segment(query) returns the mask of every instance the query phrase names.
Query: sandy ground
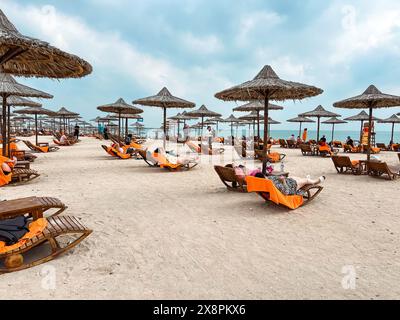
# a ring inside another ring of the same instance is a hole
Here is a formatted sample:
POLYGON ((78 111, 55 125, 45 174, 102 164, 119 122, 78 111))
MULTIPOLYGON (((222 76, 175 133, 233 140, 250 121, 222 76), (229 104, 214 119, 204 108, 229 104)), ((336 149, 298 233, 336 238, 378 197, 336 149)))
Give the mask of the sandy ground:
MULTIPOLYGON (((330 159, 302 156, 299 150, 287 150, 286 169, 294 176, 326 175, 325 188, 318 198, 305 207, 292 211, 263 202, 257 195, 227 192, 207 159, 190 172, 171 173, 155 168, 150 168, 141 160, 115 160, 100 149, 101 141, 84 137, 80 144, 49 154, 40 154, 31 167, 41 172, 41 178, 27 185, 1 187, 0 196, 2 200, 34 195, 59 197, 69 207, 64 214, 75 215, 94 231, 92 235, 69 253, 41 266, 10 274, 0 275, 0 298, 87 299, 325 299, 361 298, 365 299, 400 298, 399 203, 400 181, 387 181, 364 176, 338 175, 330 159), (44 286, 43 267, 54 267, 56 278, 55 290, 44 286), (355 290, 342 288, 343 277, 352 275, 356 273, 355 290)), ((395 153, 385 153, 382 158, 393 164, 398 163, 395 153)), ((366 157, 354 154, 353 159, 366 157)), ((42 136, 41 141, 50 140, 42 136)))

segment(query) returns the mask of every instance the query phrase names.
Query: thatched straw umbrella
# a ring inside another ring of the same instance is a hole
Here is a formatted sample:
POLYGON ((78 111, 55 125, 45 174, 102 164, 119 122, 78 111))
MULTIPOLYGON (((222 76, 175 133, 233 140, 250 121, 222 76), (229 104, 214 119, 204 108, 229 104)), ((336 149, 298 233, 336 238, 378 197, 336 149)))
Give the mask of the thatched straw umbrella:
POLYGON ((370 161, 371 147, 371 132, 373 113, 373 109, 380 108, 400 106, 400 96, 397 96, 381 93, 374 85, 370 85, 363 94, 350 98, 334 103, 334 107, 341 108, 351 108, 349 109, 357 108, 362 109, 369 108, 369 118, 368 120, 369 124, 368 137, 367 156, 367 160, 370 161))
POLYGON ((164 143, 164 148, 165 148, 167 133, 167 108, 191 108, 195 107, 195 103, 173 96, 165 86, 157 95, 144 98, 133 101, 132 103, 147 106, 159 107, 163 109, 163 121, 164 143))
POLYGON ((140 119, 144 119, 138 114, 121 114, 121 119, 125 119, 125 136, 129 135, 128 134, 128 120, 131 119, 135 119, 139 120, 140 119))
POLYGON ((292 122, 299 123, 299 135, 301 138, 302 124, 305 123, 314 123, 315 121, 306 117, 299 116, 288 120, 286 121, 288 122, 292 122))
POLYGON ((7 113, 10 114, 10 105, 7 105, 7 98, 11 96, 29 97, 46 98, 52 98, 53 96, 44 92, 40 91, 18 83, 13 78, 11 75, 4 73, 0 73, 0 94, 3 99, 3 107, 2 112, 3 122, 2 131, 3 151, 3 156, 7 154, 6 148, 11 149, 8 142, 10 133, 10 129, 8 126, 8 133, 7 130, 7 124, 10 121, 9 116, 7 119, 7 113))
POLYGON ((334 135, 335 125, 340 124, 344 124, 348 122, 340 119, 337 119, 337 117, 333 117, 327 120, 322 122, 324 124, 332 124, 332 137, 331 141, 333 144, 334 139, 334 135))
POLYGON ((340 115, 329 111, 325 109, 320 105, 311 111, 299 114, 299 116, 304 117, 313 117, 317 118, 317 139, 315 140, 319 141, 320 126, 320 122, 321 118, 327 118, 336 117, 340 117, 340 115))
POLYGON ((205 105, 203 105, 197 110, 187 112, 187 115, 199 118, 201 118, 201 130, 203 130, 204 124, 204 118, 207 117, 221 117, 221 114, 214 112, 208 109, 207 109, 205 105))
MULTIPOLYGON (((265 128, 268 128, 269 107, 269 101, 272 100, 281 101, 289 99, 295 100, 299 100, 321 94, 324 91, 316 87, 294 82, 287 81, 280 79, 270 66, 265 66, 255 78, 240 85, 227 89, 216 94, 215 97, 226 101, 250 101, 255 100, 264 101, 264 114, 265 128)), ((264 155, 264 159, 266 159, 267 150, 268 134, 267 130, 264 130, 264 146, 263 151, 264 155)), ((266 161, 263 161, 263 173, 266 173, 266 161)))
POLYGON ((393 141, 394 136, 394 132, 395 124, 399 124, 400 122, 400 118, 393 114, 392 116, 386 119, 380 120, 377 122, 382 123, 390 123, 392 124, 391 137, 390 143, 394 143, 394 139, 393 141))
POLYGON ((35 132, 36 136, 35 141, 37 146, 38 144, 38 125, 37 127, 38 114, 45 115, 54 115, 54 112, 41 107, 32 107, 30 108, 22 109, 15 111, 15 113, 26 114, 30 114, 34 115, 35 123, 35 132))
MULTIPOLYGON (((363 128, 364 122, 369 120, 369 116, 365 111, 361 111, 360 113, 354 116, 349 117, 344 119, 344 120, 349 121, 360 121, 361 125, 360 132, 360 142, 361 144, 363 132, 363 128)), ((381 119, 375 118, 377 117, 372 117, 372 121, 376 121, 381 119)))
POLYGON ((232 146, 234 146, 233 131, 233 124, 236 123, 236 124, 241 122, 241 120, 237 118, 232 114, 227 118, 222 120, 221 122, 228 123, 230 123, 231 129, 232 146))
POLYGON ((141 130, 145 127, 144 124, 138 123, 140 122, 136 122, 132 124, 131 123, 131 127, 134 127, 136 130, 137 135, 140 136, 140 134, 141 130))
POLYGON ((260 114, 259 110, 254 110, 249 113, 249 114, 242 116, 241 116, 237 119, 242 120, 244 120, 251 121, 253 125, 253 136, 256 136, 255 129, 255 125, 257 121, 258 127, 259 130, 259 124, 260 114))
POLYGON ((120 139, 121 114, 138 114, 143 112, 143 110, 134 106, 128 104, 121 98, 114 103, 105 105, 103 105, 96 108, 101 111, 108 112, 116 113, 118 116, 118 136, 120 139))
POLYGON ((179 113, 176 115, 169 118, 169 119, 177 121, 177 141, 179 141, 180 126, 181 120, 183 123, 185 127, 186 121, 189 121, 193 119, 196 119, 197 117, 190 116, 185 112, 183 113, 179 113))
POLYGON ((0 9, 0 66, 3 72, 15 75, 28 77, 32 76, 36 77, 59 78, 78 78, 92 73, 92 68, 90 64, 77 56, 67 53, 55 47, 51 46, 46 42, 26 36, 22 35, 8 19, 0 9))
MULTIPOLYGON (((264 101, 252 101, 250 102, 240 106, 233 109, 233 111, 244 112, 249 112, 256 111, 257 115, 256 121, 257 123, 257 136, 259 139, 260 133, 260 118, 263 118, 260 114, 260 112, 264 110, 264 101)), ((268 110, 282 110, 285 108, 283 107, 275 104, 269 103, 268 106, 268 110)))
MULTIPOLYGON (((79 115, 79 114, 68 110, 64 107, 61 107, 60 110, 56 111, 55 114, 57 116, 60 118, 60 131, 62 130, 61 126, 61 122, 65 133, 67 124, 66 121, 66 119, 75 117, 79 115)), ((69 125, 68 123, 68 127, 69 129, 69 125)))

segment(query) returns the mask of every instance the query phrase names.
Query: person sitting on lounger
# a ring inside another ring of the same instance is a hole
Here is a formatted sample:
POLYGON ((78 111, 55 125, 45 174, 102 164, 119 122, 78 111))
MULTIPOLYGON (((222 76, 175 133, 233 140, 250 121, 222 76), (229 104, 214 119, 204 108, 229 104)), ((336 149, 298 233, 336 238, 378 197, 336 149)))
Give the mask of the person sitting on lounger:
POLYGON ((348 136, 346 142, 346 144, 354 148, 354 141, 350 138, 352 137, 348 136))
POLYGON ((1 163, 1 170, 3 171, 4 175, 9 175, 12 171, 17 162, 17 158, 15 157, 13 157, 13 160, 2 157, 1 161, 5 161, 1 163))

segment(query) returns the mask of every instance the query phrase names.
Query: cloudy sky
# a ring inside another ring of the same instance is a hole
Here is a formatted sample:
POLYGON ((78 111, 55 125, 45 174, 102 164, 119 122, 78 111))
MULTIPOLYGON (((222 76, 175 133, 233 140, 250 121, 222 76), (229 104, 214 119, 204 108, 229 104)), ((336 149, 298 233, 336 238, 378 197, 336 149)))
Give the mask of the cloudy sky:
MULTIPOLYGON (((295 103, 291 101, 280 103, 285 107, 285 111, 274 111, 273 118, 282 121, 314 108, 320 104, 333 111, 332 102, 362 93, 370 84, 375 84, 381 91, 400 95, 400 0, 321 1, 317 0, 245 0, 79 0, 0 0, 0 7, 22 33, 43 40, 86 59, 93 65, 94 72, 84 79, 55 81, 44 79, 19 79, 19 81, 53 94, 55 99, 43 102, 45 107, 55 109, 64 106, 88 119, 100 115, 95 106, 113 102, 122 96, 127 102, 157 93, 163 86, 167 86, 173 94, 228 116, 237 103, 225 103, 214 98, 215 93, 230 86, 252 79, 264 65, 269 64, 281 78, 318 86, 325 91, 322 95, 295 103)), ((161 110, 144 106, 145 125, 158 126, 161 121, 161 110)), ((400 111, 396 108, 379 110, 376 115, 384 117, 400 111)), ((354 114, 352 110, 335 109, 337 113, 347 116, 354 114)), ((294 124, 284 123, 281 128, 297 128, 294 124)), ((356 124, 345 127, 359 129, 356 124)), ((169 115, 175 114, 177 110, 170 110, 169 115)))

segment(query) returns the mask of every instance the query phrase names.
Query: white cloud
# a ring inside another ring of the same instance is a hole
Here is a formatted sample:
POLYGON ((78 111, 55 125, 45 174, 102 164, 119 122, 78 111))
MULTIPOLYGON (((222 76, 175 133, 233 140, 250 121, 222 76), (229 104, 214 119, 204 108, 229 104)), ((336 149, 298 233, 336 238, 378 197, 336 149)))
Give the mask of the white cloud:
POLYGON ((191 33, 187 32, 182 35, 181 39, 186 48, 190 51, 194 53, 201 54, 210 54, 219 52, 224 48, 218 37, 214 35, 210 35, 201 37, 196 36, 191 33))
MULTIPOLYGON (((200 92, 196 88, 207 86, 212 83, 218 87, 226 83, 223 77, 209 74, 201 71, 202 68, 180 69, 167 60, 158 58, 137 49, 135 45, 122 39, 117 32, 101 32, 92 28, 76 16, 67 15, 55 9, 55 7, 49 5, 41 7, 35 6, 22 6, 9 2, 3 2, 2 6, 5 12, 17 27, 22 25, 25 30, 29 30, 29 35, 42 39, 66 51, 76 54, 86 59, 93 65, 94 75, 101 77, 106 76, 109 72, 130 78, 138 85, 152 93, 167 85, 174 94, 189 98, 193 96, 201 96, 205 92, 200 92), (197 79, 194 85, 192 79, 197 79)), ((192 45, 199 47, 203 45, 208 47, 202 49, 207 51, 220 49, 218 39, 211 37, 201 38, 189 37, 187 41, 192 41, 192 45)))
POLYGON ((275 12, 256 11, 244 14, 240 19, 239 24, 239 31, 238 35, 236 39, 237 44, 241 45, 245 45, 249 42, 249 38, 253 39, 252 34, 259 35, 271 28, 283 22, 284 21, 284 17, 275 12))

